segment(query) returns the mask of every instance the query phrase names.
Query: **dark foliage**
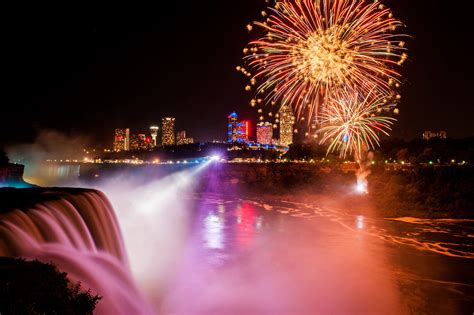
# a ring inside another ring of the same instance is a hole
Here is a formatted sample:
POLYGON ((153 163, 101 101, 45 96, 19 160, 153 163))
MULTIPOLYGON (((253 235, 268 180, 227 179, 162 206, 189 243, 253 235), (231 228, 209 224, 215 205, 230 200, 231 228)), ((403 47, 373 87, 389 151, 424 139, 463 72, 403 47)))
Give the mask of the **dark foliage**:
POLYGON ((370 177, 369 183, 371 192, 379 207, 389 208, 396 213, 402 211, 407 215, 415 212, 420 213, 425 216, 433 216, 440 217, 447 216, 470 217, 474 216, 474 168, 470 166, 433 167, 424 166, 420 166, 405 172, 374 172, 370 177))
MULTIPOLYGON (((408 142, 400 139, 392 139, 383 141, 380 148, 376 150, 376 159, 383 160, 401 161, 410 162, 416 164, 432 162, 438 164, 450 164, 452 160, 459 162, 463 161, 474 164, 474 138, 466 138, 464 139, 432 139, 428 141, 420 139, 415 139, 408 142)), ((320 159, 326 157, 326 147, 313 144, 299 144, 297 145, 292 145, 286 157, 293 160, 301 160, 320 159)), ((329 158, 332 160, 338 160, 337 154, 331 154, 329 158)), ((351 159, 354 157, 348 156, 347 159, 351 159)))
MULTIPOLYGON (((349 207, 355 206, 362 200, 369 200, 375 204, 379 216, 411 216, 437 218, 450 217, 474 217, 474 167, 467 165, 462 166, 458 165, 435 166, 423 165, 414 166, 404 171, 386 171, 383 166, 374 165, 369 176, 369 188, 370 194, 368 198, 354 197, 349 207)), ((266 195, 292 199, 307 196, 329 196, 334 199, 340 200, 351 198, 351 190, 355 183, 356 178, 354 172, 343 172, 330 163, 318 163, 314 164, 304 163, 297 164, 281 163, 255 164, 217 164, 208 169, 200 183, 200 187, 204 191, 249 193, 261 196, 266 195)))
POLYGON ((5 152, 1 149, 0 150, 0 165, 5 165, 9 163, 9 160, 5 152))
POLYGON ((470 163, 474 163, 474 137, 470 138, 460 139, 432 139, 428 141, 417 139, 408 142, 396 139, 384 141, 379 151, 382 156, 386 159, 399 160, 403 160, 415 163, 427 163, 430 161, 441 164, 450 164, 452 159, 458 162, 463 161, 470 163))
POLYGON ((285 157, 290 160, 301 160, 320 159, 326 157, 327 149, 326 147, 318 145, 316 142, 311 144, 299 144, 291 145, 289 151, 285 157))
POLYGON ((0 314, 26 314, 30 315, 43 314, 60 314, 83 315, 92 314, 101 297, 96 295, 92 295, 90 291, 82 291, 79 283, 74 284, 69 281, 66 273, 61 272, 54 266, 50 264, 46 264, 36 261, 26 261, 18 259, 0 258, 0 314))

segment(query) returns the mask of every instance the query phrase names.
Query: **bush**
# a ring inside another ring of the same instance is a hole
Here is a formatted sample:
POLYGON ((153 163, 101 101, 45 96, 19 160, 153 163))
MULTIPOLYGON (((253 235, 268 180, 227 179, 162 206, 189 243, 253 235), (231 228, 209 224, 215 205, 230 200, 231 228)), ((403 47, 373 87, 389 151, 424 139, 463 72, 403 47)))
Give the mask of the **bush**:
POLYGON ((71 283, 68 279, 66 273, 60 272, 53 264, 46 264, 36 261, 27 261, 19 259, 0 258, 0 314, 62 314, 83 315, 92 314, 101 297, 96 295, 92 295, 90 291, 82 291, 80 283, 71 283))

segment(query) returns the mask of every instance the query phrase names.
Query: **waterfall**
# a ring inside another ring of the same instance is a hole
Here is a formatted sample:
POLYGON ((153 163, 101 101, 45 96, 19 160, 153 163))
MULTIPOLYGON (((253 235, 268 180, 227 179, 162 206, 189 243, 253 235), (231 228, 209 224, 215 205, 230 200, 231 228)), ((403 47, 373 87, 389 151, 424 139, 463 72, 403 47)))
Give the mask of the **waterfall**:
POLYGON ((82 189, 2 189, 0 193, 0 256, 36 259, 46 263, 53 263, 62 271, 67 272, 71 280, 80 281, 85 289, 90 288, 93 293, 103 296, 97 307, 97 314, 148 314, 152 313, 133 281, 119 226, 112 207, 106 196, 99 191, 82 189))

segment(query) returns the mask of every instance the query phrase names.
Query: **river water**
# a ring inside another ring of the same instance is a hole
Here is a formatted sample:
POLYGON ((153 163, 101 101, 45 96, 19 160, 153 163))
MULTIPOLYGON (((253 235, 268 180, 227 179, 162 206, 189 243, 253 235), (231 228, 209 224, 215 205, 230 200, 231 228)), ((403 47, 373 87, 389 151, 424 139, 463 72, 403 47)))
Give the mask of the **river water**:
POLYGON ((418 220, 407 218, 397 221, 346 214, 321 208, 314 204, 258 199, 239 198, 212 194, 200 194, 193 197, 192 231, 186 243, 184 258, 178 261, 177 274, 165 296, 161 311, 166 313, 195 314, 471 314, 474 310, 474 220, 418 220))
POLYGON ((387 219, 374 215, 374 208, 358 215, 357 210, 325 206, 317 201, 291 202, 272 197, 246 197, 237 193, 232 195, 203 193, 197 193, 193 183, 202 169, 179 172, 147 182, 130 178, 130 174, 103 179, 96 183, 81 183, 77 185, 101 189, 106 193, 114 205, 124 238, 135 279, 150 303, 162 314, 381 314, 474 314, 474 220, 423 220, 412 218, 387 219))

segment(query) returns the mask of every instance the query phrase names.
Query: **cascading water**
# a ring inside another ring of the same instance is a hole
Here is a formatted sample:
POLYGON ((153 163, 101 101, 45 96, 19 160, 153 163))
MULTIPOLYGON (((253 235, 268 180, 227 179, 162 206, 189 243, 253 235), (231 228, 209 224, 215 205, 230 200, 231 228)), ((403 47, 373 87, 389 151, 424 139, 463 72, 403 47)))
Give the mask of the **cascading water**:
POLYGON ((113 209, 105 195, 98 191, 79 189, 30 189, 20 190, 10 189, 2 192, 2 203, 0 203, 0 249, 0 256, 21 257, 28 259, 37 259, 47 263, 51 262, 59 267, 61 271, 67 272, 72 281, 80 281, 85 289, 89 288, 96 294, 104 296, 97 307, 98 314, 152 314, 151 310, 141 296, 131 276, 120 230, 113 209), (18 200, 35 200, 35 203, 25 204, 18 208, 18 200), (16 207, 11 207, 6 199, 15 200, 16 207))

